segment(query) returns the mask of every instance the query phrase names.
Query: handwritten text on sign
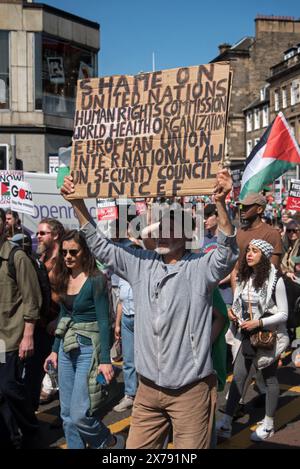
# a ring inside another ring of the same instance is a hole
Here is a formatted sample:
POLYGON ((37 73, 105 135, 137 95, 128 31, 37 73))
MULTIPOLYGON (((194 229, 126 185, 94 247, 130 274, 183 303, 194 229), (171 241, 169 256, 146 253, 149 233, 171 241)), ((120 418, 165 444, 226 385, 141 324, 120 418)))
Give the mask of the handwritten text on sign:
POLYGON ((113 76, 79 81, 74 128, 71 167, 76 191, 74 197, 114 197, 125 196, 132 197, 186 195, 194 195, 212 192, 216 172, 223 157, 229 82, 229 64, 221 63, 167 70, 133 76, 113 76))

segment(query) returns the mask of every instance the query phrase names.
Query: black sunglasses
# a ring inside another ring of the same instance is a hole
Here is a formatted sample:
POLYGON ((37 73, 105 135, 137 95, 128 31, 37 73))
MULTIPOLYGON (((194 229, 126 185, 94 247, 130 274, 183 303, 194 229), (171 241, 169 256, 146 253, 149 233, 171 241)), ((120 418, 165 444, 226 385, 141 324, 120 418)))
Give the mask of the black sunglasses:
POLYGON ((254 204, 246 205, 240 204, 240 210, 242 211, 246 211, 255 206, 256 205, 258 204, 254 204))
POLYGON ((36 236, 40 235, 41 236, 45 236, 47 234, 51 234, 52 232, 47 231, 49 232, 43 231, 38 231, 37 233, 36 231, 36 236))
POLYGON ((66 257, 68 253, 73 257, 76 257, 80 251, 81 250, 75 249, 63 249, 62 251, 63 257, 66 257))
POLYGON ((299 229, 287 229, 286 231, 289 233, 295 233, 299 232, 299 229))

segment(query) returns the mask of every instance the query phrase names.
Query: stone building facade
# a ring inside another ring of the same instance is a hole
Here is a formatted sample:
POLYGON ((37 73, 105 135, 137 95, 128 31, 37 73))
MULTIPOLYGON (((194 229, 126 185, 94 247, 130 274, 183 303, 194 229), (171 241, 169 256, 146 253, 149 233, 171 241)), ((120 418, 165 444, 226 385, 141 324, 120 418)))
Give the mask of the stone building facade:
MULTIPOLYGON (((46 5, 18 0, 0 0, 0 144, 6 144, 9 151, 10 167, 14 168, 17 162, 27 171, 48 171, 50 156, 57 155, 59 147, 69 145, 71 140, 75 107, 76 88, 78 78, 98 76, 97 58, 100 47, 100 28, 98 24, 46 5)), ((4 169, 6 163, 3 152, 0 156, 0 169, 4 169)))
MULTIPOLYGON (((270 68, 281 60, 282 52, 300 42, 300 21, 290 17, 264 16, 258 16, 255 20, 255 37, 246 37, 232 46, 227 44, 219 46, 220 53, 211 62, 229 61, 233 72, 233 78, 230 107, 228 117, 227 142, 225 160, 232 168, 242 165, 247 154, 246 143, 246 115, 244 111, 254 104, 258 104, 260 109, 266 109, 269 99, 265 96, 261 101, 260 92, 265 86, 270 73, 270 68)), ((255 138, 259 138, 259 131, 255 138)))
POLYGON ((283 53, 283 61, 273 65, 271 68, 269 76, 267 79, 270 91, 270 116, 272 121, 278 112, 282 111, 288 121, 298 143, 300 143, 300 40, 294 47, 290 48, 283 53))
MULTIPOLYGON (((297 141, 300 145, 300 43, 299 43, 282 52, 281 60, 270 68, 269 74, 264 85, 260 91, 260 97, 255 100, 244 110, 246 122, 246 157, 250 152, 265 131, 268 124, 272 122, 280 110, 284 115, 297 141)), ((299 177, 299 169, 286 173, 283 180, 287 181, 293 177, 299 177)))

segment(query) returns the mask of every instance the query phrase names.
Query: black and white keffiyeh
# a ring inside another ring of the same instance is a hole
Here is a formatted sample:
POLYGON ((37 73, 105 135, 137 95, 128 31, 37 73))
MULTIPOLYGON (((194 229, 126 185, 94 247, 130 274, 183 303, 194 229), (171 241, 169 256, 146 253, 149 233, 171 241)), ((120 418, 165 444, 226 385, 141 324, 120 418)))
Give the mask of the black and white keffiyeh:
POLYGON ((254 239, 250 241, 249 246, 250 244, 255 246, 262 251, 262 252, 267 258, 271 258, 274 249, 272 245, 264 240, 260 239, 254 239))

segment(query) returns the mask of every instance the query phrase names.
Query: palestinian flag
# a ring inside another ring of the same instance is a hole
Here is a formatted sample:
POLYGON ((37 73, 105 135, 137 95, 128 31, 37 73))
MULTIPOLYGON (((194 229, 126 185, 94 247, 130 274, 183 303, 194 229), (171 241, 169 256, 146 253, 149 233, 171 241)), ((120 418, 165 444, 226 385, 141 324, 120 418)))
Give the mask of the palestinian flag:
POLYGON ((300 164, 300 149, 283 114, 280 112, 272 123, 263 135, 261 139, 253 149, 246 161, 241 187, 240 200, 244 199, 249 193, 261 191, 265 185, 271 184, 276 179, 289 170, 295 168, 296 164, 300 164))
POLYGON ((0 195, 5 196, 3 195, 8 196, 10 195, 9 189, 9 185, 4 183, 0 182, 0 195))

